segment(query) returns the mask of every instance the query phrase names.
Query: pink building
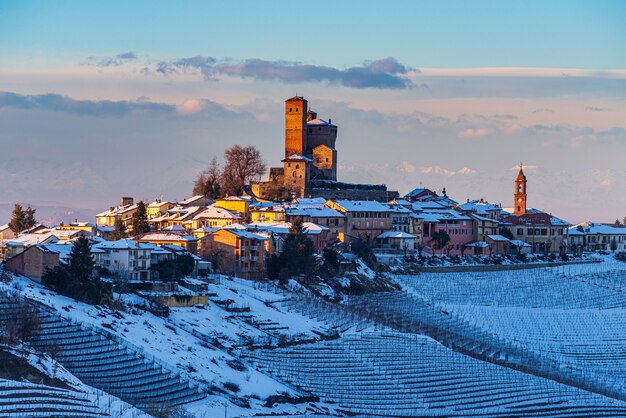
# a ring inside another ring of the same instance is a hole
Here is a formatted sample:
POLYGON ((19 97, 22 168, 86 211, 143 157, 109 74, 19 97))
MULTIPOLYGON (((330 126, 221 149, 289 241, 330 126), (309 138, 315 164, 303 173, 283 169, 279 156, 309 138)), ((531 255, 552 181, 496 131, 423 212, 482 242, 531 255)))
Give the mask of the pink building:
POLYGON ((451 209, 444 209, 440 210, 426 210, 418 214, 423 217, 423 233, 422 244, 427 247, 424 251, 433 252, 432 245, 433 238, 436 232, 442 230, 447 232, 450 238, 448 248, 443 250, 439 249, 435 250, 437 254, 448 253, 452 255, 461 255, 461 250, 463 246, 476 240, 472 223, 472 218, 466 215, 451 209))

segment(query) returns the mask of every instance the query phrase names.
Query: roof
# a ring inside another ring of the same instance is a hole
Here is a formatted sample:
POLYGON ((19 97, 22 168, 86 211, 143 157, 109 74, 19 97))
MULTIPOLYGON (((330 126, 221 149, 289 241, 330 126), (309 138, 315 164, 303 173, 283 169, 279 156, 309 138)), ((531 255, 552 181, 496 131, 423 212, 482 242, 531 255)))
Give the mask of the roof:
POLYGON ((319 118, 317 118, 307 122, 307 127, 308 125, 317 126, 329 126, 333 127, 337 126, 329 122, 319 118))
POLYGON ((14 246, 25 246, 25 247, 43 243, 52 242, 58 241, 58 238, 54 232, 49 232, 42 234, 22 234, 17 237, 7 241, 7 245, 14 246))
POLYGON ((4 231, 8 229, 9 229, 9 227, 8 222, 7 224, 1 225, 0 226, 0 232, 4 231))
POLYGON ((525 243, 524 241, 518 240, 510 240, 511 245, 512 245, 516 247, 531 247, 531 244, 525 243))
POLYGON ((452 209, 442 209, 438 210, 425 210, 419 215, 423 216, 424 222, 435 223, 440 222, 444 220, 467 221, 467 220, 471 221, 472 218, 460 212, 456 211, 452 209))
POLYGON ((465 211, 471 211, 479 215, 485 215, 492 211, 496 211, 500 212, 501 208, 498 206, 490 203, 481 199, 482 200, 474 200, 458 205, 458 209, 465 211))
POLYGON ((392 212, 392 209, 386 204, 381 203, 377 201, 371 201, 349 200, 332 200, 336 205, 348 212, 392 212))
POLYGON ((294 205, 293 207, 289 207, 285 208, 285 213, 289 215, 296 216, 306 216, 319 218, 340 217, 345 217, 345 215, 338 211, 334 209, 330 208, 326 206, 318 207, 301 207, 298 205, 294 205))
POLYGON ((221 231, 225 231, 234 235, 238 237, 246 239, 260 240, 264 241, 269 239, 268 238, 264 236, 254 233, 243 230, 238 229, 226 228, 222 228, 221 231))
POLYGON ((581 232, 576 230, 579 226, 583 228, 583 233, 587 234, 602 235, 626 235, 626 227, 616 227, 608 225, 588 221, 571 227, 570 230, 571 235, 574 231, 581 232))
MULTIPOLYGON (((281 234, 288 234, 292 224, 291 222, 259 222, 255 223, 248 224, 249 229, 257 231, 269 232, 281 234)), ((324 226, 309 222, 303 222, 304 233, 308 235, 318 235, 325 231, 329 231, 329 228, 324 226)))
POLYGON ((105 241, 94 245, 93 247, 104 250, 113 250, 111 249, 120 250, 135 250, 140 249, 134 241, 130 239, 120 239, 122 240, 110 241, 105 241))
POLYGON ((478 242, 468 243, 470 244, 465 244, 465 247, 473 247, 482 248, 486 248, 490 245, 489 244, 483 241, 476 241, 478 242))
POLYGON ((525 181, 526 179, 526 177, 524 173, 523 172, 521 165, 520 164, 520 169, 516 178, 516 181, 525 181))
POLYGON ((294 162, 301 161, 308 162, 312 162, 313 160, 301 154, 294 154, 288 157, 281 161, 284 162, 289 161, 289 162, 293 161, 294 162))
POLYGON ((504 218, 503 221, 508 222, 514 225, 536 225, 557 226, 561 226, 566 227, 572 225, 564 220, 553 216, 549 214, 536 209, 529 209, 525 214, 517 216, 509 216, 504 218))
POLYGON ((239 213, 232 211, 213 205, 211 205, 193 217, 194 220, 207 219, 226 219, 237 220, 241 219, 241 215, 239 213))
POLYGON ((135 203, 131 205, 126 205, 114 207, 113 208, 100 213, 95 216, 97 217, 114 216, 123 213, 136 209, 138 207, 138 203, 135 203))
POLYGON ((376 238, 379 239, 395 238, 400 239, 415 239, 416 237, 417 236, 401 231, 386 231, 377 236, 376 238))
POLYGON ((326 199, 322 197, 317 197, 313 198, 298 198, 296 199, 296 203, 303 205, 318 205, 322 206, 326 203, 326 199))
POLYGON ((501 235, 497 234, 492 234, 494 235, 487 235, 487 237, 494 241, 505 242, 511 241, 509 239, 501 235))
POLYGON ((167 201, 156 200, 152 202, 146 207, 161 207, 161 206, 169 204, 171 202, 167 201))
POLYGON ((182 235, 174 232, 164 231, 159 232, 148 232, 134 237, 134 241, 166 241, 179 242, 194 241, 198 240, 194 237, 189 235, 182 235))
POLYGON ((297 96, 297 95, 293 97, 286 100, 285 101, 285 102, 296 101, 306 101, 303 96, 297 96))
POLYGON ((434 192, 426 188, 415 188, 410 192, 405 195, 405 197, 416 197, 424 195, 434 196, 438 196, 434 192))

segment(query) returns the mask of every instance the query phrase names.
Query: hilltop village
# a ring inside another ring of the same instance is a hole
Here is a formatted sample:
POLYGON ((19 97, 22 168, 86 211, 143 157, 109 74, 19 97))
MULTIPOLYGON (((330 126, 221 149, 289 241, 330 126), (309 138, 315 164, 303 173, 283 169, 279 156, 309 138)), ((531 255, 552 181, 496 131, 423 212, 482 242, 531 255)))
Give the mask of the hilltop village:
POLYGON ((283 166, 269 169, 269 180, 248 185, 242 195, 213 199, 199 194, 178 202, 157 199, 151 202, 137 202, 131 197, 123 197, 119 203, 98 214, 95 220, 82 220, 54 226, 36 224, 17 234, 6 225, 0 226, 0 256, 9 270, 40 279, 47 268, 52 268, 67 259, 73 241, 83 235, 91 240, 96 265, 132 280, 157 279, 155 267, 159 262, 190 254, 195 261, 194 274, 216 271, 251 278, 266 277, 269 257, 280 254, 295 219, 302 223, 304 233, 311 241, 316 253, 322 254, 328 247, 349 261, 354 246, 365 245, 379 264, 394 264, 407 257, 423 259, 433 256, 514 256, 525 261, 525 254, 552 255, 580 254, 584 251, 626 251, 626 228, 590 222, 574 225, 552 214, 528 207, 529 191, 522 165, 512 184, 511 209, 480 199, 470 199, 460 202, 447 195, 445 189, 439 192, 425 188, 416 188, 402 197, 382 185, 353 184, 338 181, 337 164, 337 125, 318 117, 303 97, 296 96, 285 101, 285 140, 283 166), (148 226, 140 234, 132 229, 138 214, 148 226), (122 225, 123 238, 115 231, 122 225), (216 253, 221 261, 216 266, 216 253))

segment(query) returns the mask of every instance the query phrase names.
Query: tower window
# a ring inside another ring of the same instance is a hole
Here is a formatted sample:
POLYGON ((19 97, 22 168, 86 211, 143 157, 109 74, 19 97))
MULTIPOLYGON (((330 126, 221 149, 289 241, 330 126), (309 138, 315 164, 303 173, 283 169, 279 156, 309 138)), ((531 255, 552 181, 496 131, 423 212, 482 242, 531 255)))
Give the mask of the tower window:
POLYGON ((292 112, 292 108, 289 108, 289 112, 292 112))
POLYGON ((294 171, 292 176, 295 177, 296 177, 296 172, 294 171))
POLYGON ((329 162, 329 158, 326 158, 326 162, 329 162))
POLYGON ((521 206, 518 206, 517 209, 518 212, 522 211, 521 210, 521 206))
POLYGON ((316 159, 317 164, 318 163, 320 163, 320 159, 318 156, 316 159))
POLYGON ((299 112, 299 108, 296 108, 296 112, 299 112))
POLYGON ((296 164, 295 169, 299 169, 299 164, 296 164))

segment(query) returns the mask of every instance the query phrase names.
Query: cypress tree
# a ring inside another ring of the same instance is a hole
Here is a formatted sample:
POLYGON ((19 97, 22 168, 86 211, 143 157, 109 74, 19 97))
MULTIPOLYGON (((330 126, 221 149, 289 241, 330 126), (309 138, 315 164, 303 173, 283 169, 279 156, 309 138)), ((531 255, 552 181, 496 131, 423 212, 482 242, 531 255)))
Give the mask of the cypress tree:
POLYGON ((139 201, 137 211, 133 214, 132 221, 132 231, 133 235, 139 235, 150 231, 148 220, 146 207, 144 201, 139 201))

